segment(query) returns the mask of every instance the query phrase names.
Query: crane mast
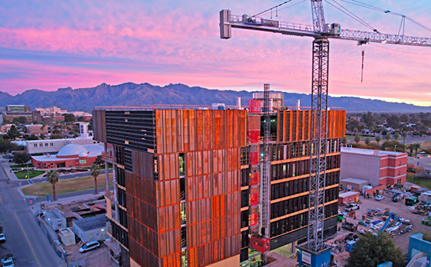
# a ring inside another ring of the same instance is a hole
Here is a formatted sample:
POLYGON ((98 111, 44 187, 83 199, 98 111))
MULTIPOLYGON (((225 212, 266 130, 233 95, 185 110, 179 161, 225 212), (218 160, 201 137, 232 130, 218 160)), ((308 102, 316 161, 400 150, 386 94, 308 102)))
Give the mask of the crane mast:
POLYGON ((326 23, 325 21, 322 0, 311 0, 312 13, 313 25, 313 30, 316 32, 323 32, 323 28, 326 23))
MULTIPOLYGON (((310 155, 309 203, 308 212, 308 231, 307 242, 302 251, 302 264, 312 265, 313 259, 309 262, 304 260, 306 256, 319 260, 326 257, 330 251, 324 242, 324 212, 326 169, 327 137, 328 90, 329 70, 329 38, 357 41, 361 44, 370 42, 416 46, 431 47, 431 38, 405 36, 403 31, 396 34, 384 34, 377 31, 370 32, 344 29, 337 23, 327 24, 325 20, 322 0, 310 0, 313 22, 312 26, 266 19, 255 16, 244 15, 240 16, 232 15, 230 10, 220 10, 220 37, 225 40, 232 37, 231 29, 235 28, 280 33, 284 35, 301 36, 307 36, 315 38, 312 45, 312 75, 311 106, 310 155)), ((269 238, 270 191, 269 158, 269 148, 268 139, 270 134, 269 123, 269 85, 265 85, 264 98, 264 108, 265 116, 263 148, 264 152, 261 181, 261 200, 262 206, 260 224, 261 229, 265 229, 262 234, 265 238, 269 238)))

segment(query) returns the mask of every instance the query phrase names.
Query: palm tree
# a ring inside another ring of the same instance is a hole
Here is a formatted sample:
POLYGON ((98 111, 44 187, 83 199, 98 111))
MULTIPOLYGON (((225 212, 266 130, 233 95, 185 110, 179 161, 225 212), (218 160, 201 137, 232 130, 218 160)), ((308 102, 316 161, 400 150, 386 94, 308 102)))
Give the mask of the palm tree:
POLYGON ((370 143, 370 138, 366 137, 368 138, 364 138, 366 139, 364 140, 367 145, 371 144, 370 143))
POLYGON ((94 178, 95 190, 95 194, 97 194, 98 193, 97 188, 97 178, 100 173, 100 166, 94 163, 93 163, 90 170, 91 174, 94 178))
POLYGON ((341 143, 345 146, 346 146, 347 142, 348 141, 346 137, 342 137, 341 139, 341 143))
POLYGON ((360 135, 356 134, 354 138, 355 142, 358 144, 361 139, 360 135))
POLYGON ((379 146, 379 142, 381 141, 381 136, 379 135, 378 134, 375 138, 376 141, 378 146, 379 146))
POLYGON ((387 139, 388 143, 392 138, 391 134, 387 133, 389 134, 386 134, 385 139, 387 139))
POLYGON ((399 132, 396 132, 394 135, 394 139, 397 141, 398 140, 400 136, 399 132))
POLYGON ((55 185, 59 180, 60 175, 59 174, 56 170, 50 170, 47 174, 47 182, 51 183, 53 188, 53 193, 54 201, 56 200, 56 196, 55 185))
POLYGON ((405 145, 405 140, 408 135, 408 134, 405 130, 404 132, 402 132, 403 142, 405 145))

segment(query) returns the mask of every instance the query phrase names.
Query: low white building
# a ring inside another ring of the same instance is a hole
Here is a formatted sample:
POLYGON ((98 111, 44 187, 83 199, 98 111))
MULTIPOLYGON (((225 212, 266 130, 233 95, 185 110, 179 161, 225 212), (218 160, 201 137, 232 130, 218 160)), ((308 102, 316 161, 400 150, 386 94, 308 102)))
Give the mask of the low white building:
POLYGON ((51 209, 53 210, 47 210, 44 212, 45 220, 50 226, 52 229, 54 231, 65 228, 67 227, 66 220, 66 219, 61 212, 56 209, 51 209))
POLYGON ((105 214, 95 216, 82 219, 73 221, 73 226, 72 230, 76 235, 78 237, 84 242, 97 241, 102 241, 107 238, 106 229, 106 222, 107 218, 105 214))

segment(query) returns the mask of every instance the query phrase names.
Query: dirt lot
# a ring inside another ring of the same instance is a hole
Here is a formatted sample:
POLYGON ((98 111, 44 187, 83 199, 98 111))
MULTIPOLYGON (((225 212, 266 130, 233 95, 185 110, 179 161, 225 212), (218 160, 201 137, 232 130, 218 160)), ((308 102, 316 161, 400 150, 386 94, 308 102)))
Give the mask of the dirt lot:
MULTIPOLYGON (((362 219, 362 215, 366 213, 368 208, 376 209, 379 208, 383 209, 388 208, 395 213, 400 216, 404 218, 409 220, 412 225, 412 230, 408 233, 401 235, 396 234, 394 237, 394 242, 396 247, 398 247, 402 250, 403 254, 407 254, 408 250, 409 238, 412 235, 417 233, 422 232, 422 233, 431 231, 431 228, 421 224, 421 220, 427 217, 421 215, 413 214, 411 209, 405 205, 405 201, 403 200, 399 202, 392 202, 391 198, 387 195, 382 201, 377 201, 373 199, 365 199, 361 196, 359 200, 363 202, 360 205, 360 210, 356 210, 356 215, 357 219, 355 221, 353 217, 348 217, 347 221, 354 223, 356 225, 362 219)), ((359 225, 357 230, 362 229, 367 230, 370 228, 359 225)), ((349 231, 342 230, 340 234, 347 233, 349 231)), ((339 207, 339 211, 344 211, 344 207, 339 207)), ((376 220, 380 218, 375 216, 373 219, 376 220)))
POLYGON ((77 244, 70 246, 66 248, 68 254, 67 258, 67 262, 71 263, 74 262, 78 264, 78 261, 81 266, 101 267, 105 267, 112 266, 112 264, 108 255, 108 248, 103 243, 100 248, 84 253, 81 253, 78 251, 79 247, 77 244))

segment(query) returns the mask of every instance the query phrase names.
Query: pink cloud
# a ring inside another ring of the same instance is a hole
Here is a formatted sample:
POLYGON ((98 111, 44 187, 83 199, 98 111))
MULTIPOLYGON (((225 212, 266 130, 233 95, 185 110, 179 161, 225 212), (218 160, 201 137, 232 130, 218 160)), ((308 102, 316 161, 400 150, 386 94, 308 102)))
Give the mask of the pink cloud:
MULTIPOLYGON (((250 31, 234 30, 232 40, 220 40, 218 34, 218 9, 211 10, 200 2, 189 8, 183 7, 169 9, 168 1, 162 1, 159 6, 137 2, 130 6, 108 1, 104 2, 93 1, 68 4, 60 2, 56 8, 47 10, 46 19, 39 21, 30 15, 23 24, 12 27, 4 26, 0 28, 0 47, 33 52, 42 52, 52 55, 62 55, 76 59, 72 64, 34 60, 0 60, 0 72, 10 76, 0 84, 0 90, 15 93, 31 88, 54 90, 60 87, 81 87, 94 86, 103 82, 114 84, 125 82, 147 82, 157 84, 180 83, 215 88, 260 90, 263 83, 270 82, 273 89, 309 94, 311 81, 311 38, 302 38, 250 31), (58 19, 58 10, 71 13, 67 21, 58 19), (207 16, 199 9, 212 14, 207 16)), ((350 95, 390 99, 425 105, 431 105, 423 96, 430 89, 431 49, 393 46, 367 45, 365 62, 364 83, 360 83, 361 49, 353 42, 333 40, 331 44, 330 69, 330 93, 336 95, 350 95)), ((293 14, 289 21, 300 21, 304 16, 293 14)), ((243 4, 233 3, 232 8, 240 9, 243 4)), ((249 5, 264 5, 257 0, 249 5)))

